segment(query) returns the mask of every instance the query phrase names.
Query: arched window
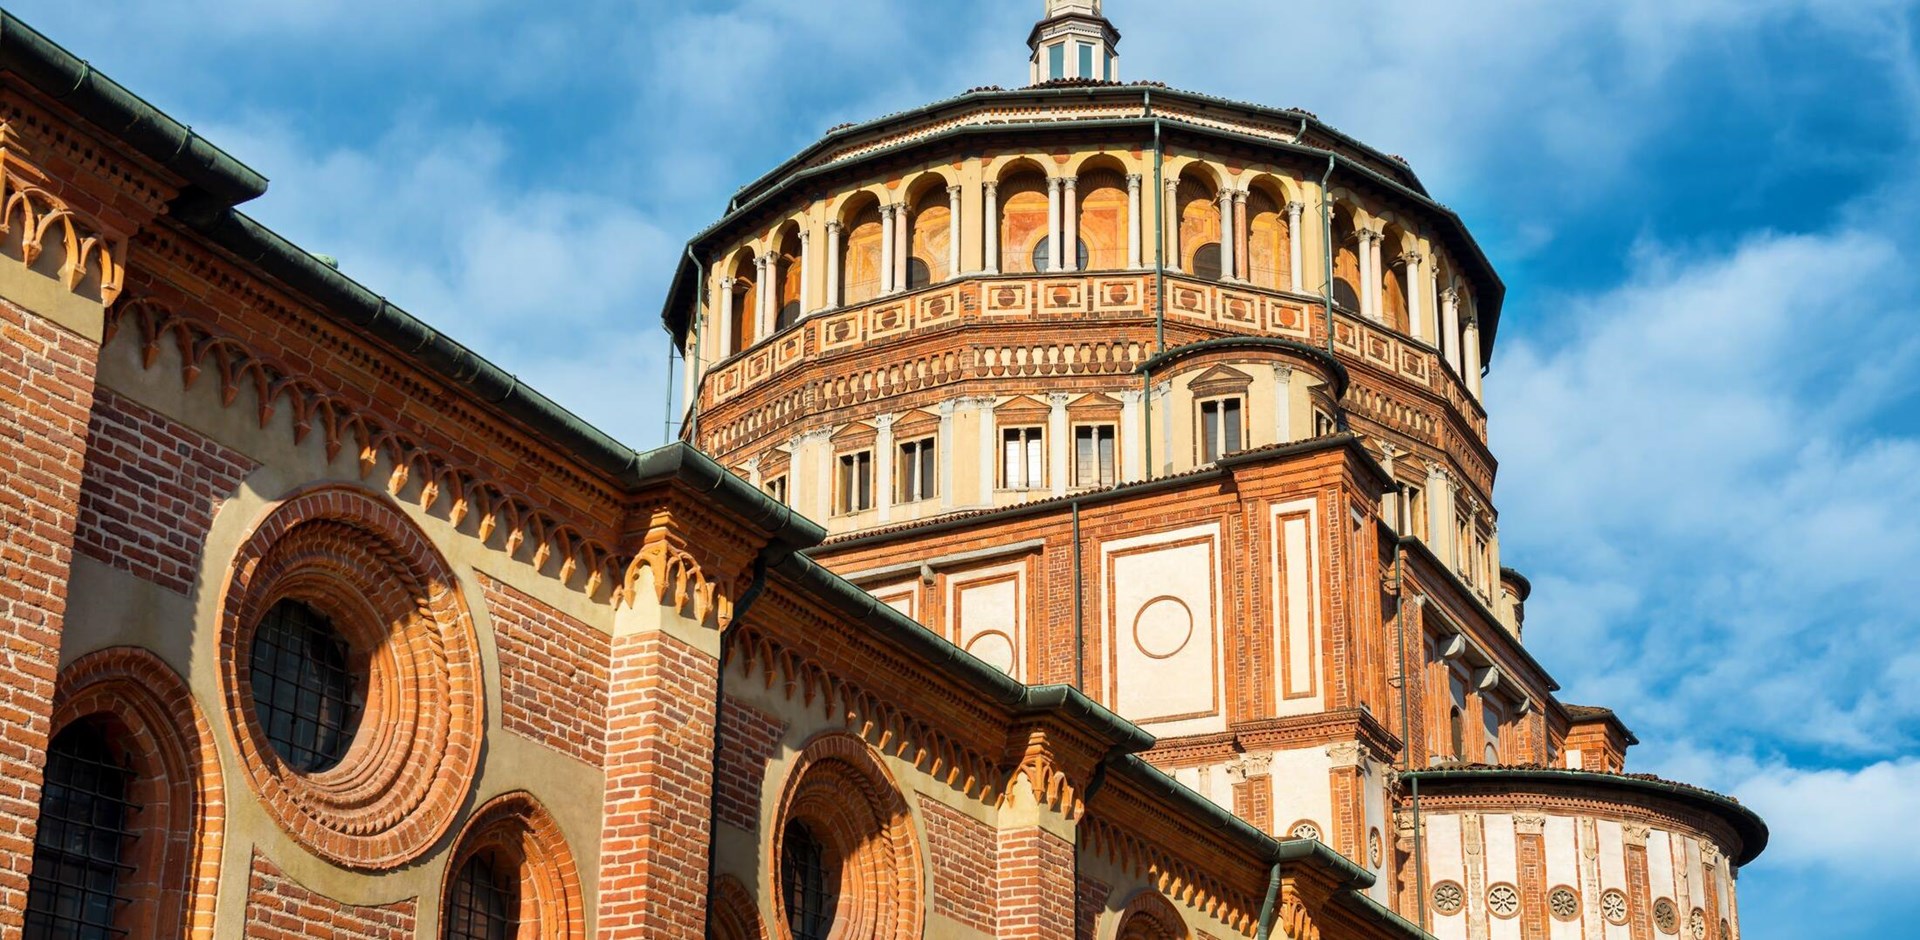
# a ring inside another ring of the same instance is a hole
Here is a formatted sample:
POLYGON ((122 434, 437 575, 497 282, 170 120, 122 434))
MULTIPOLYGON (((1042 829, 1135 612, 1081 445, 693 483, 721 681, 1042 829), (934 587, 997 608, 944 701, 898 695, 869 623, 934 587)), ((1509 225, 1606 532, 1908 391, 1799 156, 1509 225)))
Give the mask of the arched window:
POLYGON ((1247 201, 1248 227, 1248 264, 1249 279, 1254 285, 1270 289, 1294 289, 1291 279, 1290 233, 1287 229, 1287 220, 1277 199, 1261 185, 1250 189, 1247 201))
POLYGON ((1078 183, 1078 232, 1081 242, 1078 270, 1121 270, 1128 266, 1129 226, 1133 223, 1129 217, 1130 203, 1125 176, 1117 168, 1081 170, 1078 183))
POLYGON ((120 908, 127 902, 122 893, 122 876, 129 873, 122 856, 131 841, 128 828, 131 810, 128 794, 133 774, 119 763, 99 721, 79 721, 54 736, 48 748, 25 918, 25 937, 99 940, 126 935, 114 925, 120 908))
POLYGON ((1222 272, 1222 248, 1219 242, 1202 245, 1194 254, 1190 262, 1191 273, 1200 278, 1210 280, 1220 280, 1222 272))
POLYGON ((1359 267, 1358 242, 1350 214, 1343 210, 1338 210, 1334 220, 1334 239, 1336 247, 1334 262, 1334 281, 1333 298, 1336 305, 1357 314, 1362 308, 1357 286, 1361 283, 1359 267))
POLYGON ((839 870, 830 857, 828 849, 802 821, 789 821, 784 831, 781 864, 781 885, 789 926, 794 940, 825 940, 831 929, 838 898, 839 870))
POLYGON ((939 186, 930 186, 916 199, 911 220, 911 241, 907 289, 918 289, 947 279, 952 273, 949 269, 952 215, 946 188, 939 186))
POLYGON ((802 308, 802 299, 804 287, 802 283, 803 267, 801 260, 802 251, 797 227, 789 227, 780 240, 780 246, 775 256, 776 270, 774 280, 776 292, 776 331, 783 330, 798 322, 802 308))
POLYGON ((1048 237, 1050 204, 1046 180, 1037 170, 1027 170, 1003 180, 998 188, 1000 256, 1006 273, 1033 273, 1046 271, 1045 254, 1036 253, 1036 247, 1048 237))
POLYGON ((1382 263, 1380 295, 1380 314, 1386 324, 1402 332, 1407 332, 1410 325, 1405 263, 1399 259, 1405 235, 1396 227, 1390 227, 1385 231, 1382 241, 1382 263))
POLYGON ((928 262, 919 257, 914 257, 908 261, 907 288, 911 290, 922 288, 932 284, 934 279, 928 262))
POLYGON ((493 853, 478 853, 466 859, 454 881, 444 917, 443 940, 513 940, 517 931, 516 913, 519 907, 517 872, 510 866, 499 864, 493 853))
POLYGON ((884 228, 877 203, 870 197, 861 197, 868 202, 859 210, 851 214, 844 224, 846 234, 842 252, 843 304, 851 306, 864 303, 878 296, 880 291, 884 228))
POLYGON ((748 348, 754 340, 755 318, 758 305, 758 287, 754 259, 749 255, 743 255, 736 263, 730 293, 731 306, 729 310, 731 338, 726 355, 738 354, 748 348))
POLYGON ((1195 177, 1186 176, 1181 179, 1176 192, 1179 243, 1178 248, 1182 269, 1201 278, 1216 280, 1221 277, 1221 244, 1223 227, 1215 190, 1211 185, 1195 177))
POLYGON ((256 713, 269 744, 295 770, 306 774, 336 767, 347 751, 358 717, 365 678, 355 670, 351 648, 329 619, 302 602, 283 599, 268 611, 254 634, 251 656, 251 679, 256 713))
POLYGON ((1465 750, 1465 735, 1464 716, 1461 708, 1457 706, 1452 706, 1449 713, 1449 727, 1451 751, 1451 756, 1456 760, 1464 758, 1465 750))
MULTIPOLYGON (((1030 261, 1033 271, 1044 271, 1050 258, 1051 242, 1050 237, 1042 237, 1034 247, 1030 261)), ((1091 255, 1087 241, 1083 239, 1078 242, 1077 270, 1087 270, 1091 255)))

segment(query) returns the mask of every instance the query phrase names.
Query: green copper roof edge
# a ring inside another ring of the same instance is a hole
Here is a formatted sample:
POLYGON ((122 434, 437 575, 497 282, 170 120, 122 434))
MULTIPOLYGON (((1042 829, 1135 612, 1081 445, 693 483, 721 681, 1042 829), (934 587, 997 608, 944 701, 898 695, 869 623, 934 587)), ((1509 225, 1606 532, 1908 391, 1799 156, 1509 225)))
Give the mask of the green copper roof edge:
POLYGON ((33 87, 135 149, 141 155, 182 176, 192 186, 229 206, 261 196, 268 189, 266 178, 32 28, 9 11, 0 9, 0 69, 15 72, 33 87))
POLYGON ((1702 788, 1670 781, 1571 769, 1549 768, 1505 768, 1487 767, 1414 770, 1400 773, 1402 779, 1418 780, 1425 789, 1435 784, 1501 782, 1558 785, 1581 785, 1659 795, 1711 810, 1729 823, 1742 842, 1734 864, 1744 866, 1763 853, 1770 837, 1769 827, 1759 815, 1733 798, 1702 788))
POLYGON ((1331 371, 1336 381, 1336 398, 1344 397, 1350 382, 1348 370, 1336 359, 1323 349, 1293 340, 1275 337, 1249 336, 1229 336, 1198 341, 1168 349, 1144 361, 1134 372, 1141 374, 1149 374, 1159 371, 1162 366, 1192 356, 1209 352, 1241 348, 1248 349, 1280 349, 1310 358, 1331 371))
MULTIPOLYGON (((1157 121, 1191 133, 1240 142, 1312 157, 1332 157, 1338 165, 1359 174, 1439 215, 1449 224, 1491 286, 1483 310, 1486 321, 1482 339, 1484 358, 1491 360, 1506 291, 1504 282, 1457 212, 1435 200, 1422 189, 1408 186, 1328 149, 1241 134, 1173 118, 1140 116, 1082 121, 1028 122, 1005 124, 967 124, 872 151, 845 163, 835 162, 788 172, 769 188, 737 206, 687 240, 686 248, 697 253, 703 242, 724 227, 808 179, 901 150, 928 146, 948 139, 1004 133, 1034 133, 1079 130, 1150 129, 1157 121)), ((685 280, 692 263, 684 258, 677 264, 662 308, 662 323, 678 345, 685 342, 688 323, 685 280)), ((1051 92, 1083 92, 1087 89, 1038 89, 1051 92)))

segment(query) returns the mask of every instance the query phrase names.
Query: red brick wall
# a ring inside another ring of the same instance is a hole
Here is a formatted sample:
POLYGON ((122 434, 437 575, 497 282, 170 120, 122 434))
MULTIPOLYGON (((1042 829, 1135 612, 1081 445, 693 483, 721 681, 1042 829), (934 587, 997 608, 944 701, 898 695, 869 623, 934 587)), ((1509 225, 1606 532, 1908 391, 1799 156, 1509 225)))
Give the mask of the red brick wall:
POLYGON ((748 832, 757 832, 762 800, 761 796, 766 770, 786 729, 786 724, 773 716, 733 699, 726 699, 720 717, 720 748, 716 765, 715 798, 719 820, 748 832))
POLYGON ((1053 940, 1071 935, 1074 929, 1076 877, 1073 846, 1061 838, 1036 827, 1002 832, 998 836, 998 861, 995 885, 997 894, 996 917, 999 937, 1053 940))
POLYGON ((1112 890, 1106 883, 1084 876, 1076 878, 1075 891, 1075 940, 1094 940, 1099 916, 1103 912, 1106 901, 1112 890))
POLYGON ((599 898, 599 933, 603 938, 649 937, 697 937, 705 930, 717 663, 711 656, 661 632, 643 632, 614 640, 606 758, 606 782, 599 898))
POLYGON ((292 881, 271 861, 257 854, 253 856, 244 936, 249 940, 334 940, 347 936, 360 940, 409 940, 416 934, 416 901, 412 899, 377 907, 354 906, 326 898, 292 881))
POLYGON ((76 547, 84 554, 176 592, 186 594, 194 583, 207 531, 219 506, 259 464, 195 431, 103 387, 98 393, 88 430, 88 452, 81 492, 76 547))
POLYGON ((611 637, 493 578, 480 575, 499 656, 502 725, 508 730, 598 767, 604 759, 611 637))
POLYGON ((993 932, 995 912, 995 866, 996 836, 994 828, 922 795, 921 807, 932 868, 932 899, 935 912, 987 932, 993 932))
POLYGON ((1273 832, 1272 805, 1272 783, 1269 775, 1250 776, 1233 786, 1234 813, 1263 832, 1273 832))
POLYGON ((0 300, 0 643, 7 651, 0 664, 0 798, 0 940, 18 937, 25 901, 64 612, 83 469, 85 435, 94 393, 97 346, 0 300))
POLYGON ((1548 919, 1546 869, 1544 855, 1544 837, 1541 833, 1523 832, 1516 835, 1516 855, 1519 880, 1518 887, 1521 899, 1521 928, 1523 940, 1544 940, 1548 935, 1548 919))

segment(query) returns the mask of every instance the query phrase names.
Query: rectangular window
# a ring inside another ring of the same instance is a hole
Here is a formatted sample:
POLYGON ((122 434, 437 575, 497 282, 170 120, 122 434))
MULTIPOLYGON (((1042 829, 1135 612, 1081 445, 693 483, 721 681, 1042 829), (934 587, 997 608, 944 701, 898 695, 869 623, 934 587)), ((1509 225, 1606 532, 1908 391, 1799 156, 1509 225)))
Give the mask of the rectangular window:
POLYGON ((1046 487, 1046 455, 1043 429, 1038 427, 1008 428, 1002 430, 1002 470, 1001 487, 1008 489, 1035 489, 1046 487))
POLYGON ((1495 765, 1500 764, 1501 744, 1500 733, 1503 722, 1503 717, 1501 708, 1488 700, 1482 699, 1482 708, 1484 739, 1483 759, 1485 763, 1495 765))
POLYGON ((1406 505, 1405 528, 1402 534, 1425 539, 1427 534, 1426 503, 1424 492, 1419 486, 1405 486, 1405 501, 1406 505))
POLYGON ((896 467, 896 502, 907 503, 934 498, 937 494, 936 438, 929 437, 900 445, 896 467))
POLYGON ((1079 57, 1079 70, 1076 77, 1087 78, 1095 78, 1094 67, 1094 47, 1083 43, 1078 45, 1079 57))
POLYGON ((1241 398, 1233 397, 1201 402, 1201 463, 1212 463, 1224 455, 1237 452, 1243 449, 1243 408, 1241 398))
POLYGON ((866 511, 873 507, 873 454, 870 450, 840 455, 838 461, 836 508, 841 515, 866 511))
POLYGON ((1085 425, 1075 428, 1075 464, 1074 473, 1075 485, 1080 487, 1111 486, 1117 482, 1116 465, 1116 427, 1112 425, 1085 425))
POLYGON ((1114 56, 1110 55, 1103 56, 1105 73, 1102 77, 1106 80, 1111 81, 1114 79, 1113 69, 1114 61, 1114 56))
POLYGON ((1057 43, 1049 47, 1049 77, 1056 80, 1064 78, 1064 59, 1065 43, 1057 43))
POLYGON ((788 500, 788 478, 784 474, 767 480, 764 484, 764 489, 767 494, 780 503, 787 504, 788 500))

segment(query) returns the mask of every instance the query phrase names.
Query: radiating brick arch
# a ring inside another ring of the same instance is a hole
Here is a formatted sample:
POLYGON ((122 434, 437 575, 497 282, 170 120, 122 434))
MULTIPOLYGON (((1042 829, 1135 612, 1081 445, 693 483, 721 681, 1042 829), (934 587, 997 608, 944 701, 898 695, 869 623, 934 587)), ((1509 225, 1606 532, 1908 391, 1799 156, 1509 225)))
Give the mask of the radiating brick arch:
POLYGON ((904 940, 921 937, 923 911, 918 842, 908 806, 898 786, 869 746, 854 735, 835 732, 814 737, 803 749, 785 781, 778 818, 771 832, 769 883, 774 885, 775 922, 771 931, 776 940, 791 940, 780 882, 784 834, 790 822, 800 821, 823 843, 840 872, 839 896, 832 928, 834 940, 904 940))
POLYGON ((218 760, 209 725, 186 683, 151 651, 133 647, 116 647, 89 654, 70 665, 58 678, 50 727, 55 734, 79 721, 104 721, 110 746, 133 773, 128 799, 141 810, 132 817, 133 832, 121 894, 128 902, 116 921, 141 936, 211 938, 219 875, 225 800, 218 760))
POLYGON ((739 879, 731 875, 721 875, 710 892, 708 940, 767 940, 767 932, 759 914, 758 901, 739 879))
MULTIPOLYGON (((492 852, 495 863, 518 871, 518 907, 515 916, 518 929, 514 940, 578 940, 585 936, 583 899, 578 868, 558 824, 536 798, 522 790, 500 795, 475 811, 456 842, 443 877, 441 898, 449 898, 456 877, 468 860, 484 852, 492 852)), ((442 912, 451 910, 451 904, 443 903, 442 912)))
POLYGON ((1188 940, 1190 933, 1178 912, 1166 898, 1157 891, 1148 889, 1141 892, 1121 911, 1117 921, 1115 940, 1188 940))

